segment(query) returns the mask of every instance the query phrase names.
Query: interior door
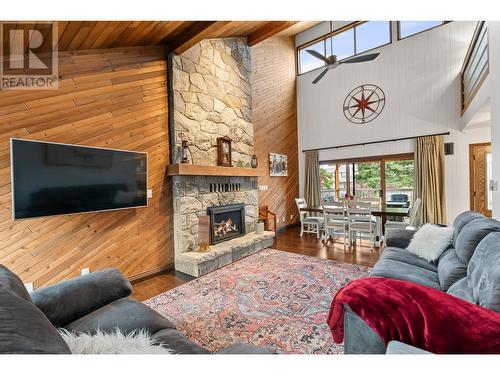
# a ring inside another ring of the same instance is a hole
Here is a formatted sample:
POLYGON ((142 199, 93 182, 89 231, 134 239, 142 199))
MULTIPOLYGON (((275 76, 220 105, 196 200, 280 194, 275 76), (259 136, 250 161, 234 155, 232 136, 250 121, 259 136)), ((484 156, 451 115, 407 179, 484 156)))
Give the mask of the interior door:
POLYGON ((491 196, 491 191, 489 187, 489 183, 491 178, 491 143, 483 143, 479 144, 470 144, 470 161, 470 202, 471 210, 479 212, 489 217, 492 217, 491 196))

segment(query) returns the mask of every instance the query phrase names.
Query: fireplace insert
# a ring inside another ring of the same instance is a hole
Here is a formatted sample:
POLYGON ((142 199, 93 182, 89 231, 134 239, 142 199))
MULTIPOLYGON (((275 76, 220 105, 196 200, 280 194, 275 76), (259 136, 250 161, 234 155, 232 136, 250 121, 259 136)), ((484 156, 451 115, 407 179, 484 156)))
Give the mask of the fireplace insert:
POLYGON ((207 213, 210 217, 210 243, 213 245, 234 238, 242 236, 245 234, 245 208, 243 203, 215 206, 207 208, 207 213))

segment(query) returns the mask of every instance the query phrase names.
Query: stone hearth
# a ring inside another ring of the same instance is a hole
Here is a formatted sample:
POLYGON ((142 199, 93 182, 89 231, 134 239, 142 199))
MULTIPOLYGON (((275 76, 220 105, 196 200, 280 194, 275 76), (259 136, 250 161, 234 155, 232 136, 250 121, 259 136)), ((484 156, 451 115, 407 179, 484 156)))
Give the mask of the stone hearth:
POLYGON ((242 258, 255 253, 261 250, 272 246, 274 240, 275 232, 266 231, 262 234, 250 233, 242 237, 236 238, 216 245, 212 245, 209 252, 204 253, 192 251, 184 253, 180 255, 176 255, 175 266, 177 270, 195 277, 201 276, 242 258))

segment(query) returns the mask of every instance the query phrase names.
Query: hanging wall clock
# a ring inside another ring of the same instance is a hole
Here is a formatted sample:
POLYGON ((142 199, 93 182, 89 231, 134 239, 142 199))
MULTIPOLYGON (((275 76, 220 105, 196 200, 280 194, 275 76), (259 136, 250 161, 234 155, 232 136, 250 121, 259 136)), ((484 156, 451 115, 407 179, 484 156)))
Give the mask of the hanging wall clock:
POLYGON ((343 109, 345 117, 351 122, 357 124, 365 124, 375 119, 382 111, 385 105, 385 95, 381 88, 375 85, 369 84, 364 84, 352 90, 345 99, 343 109))

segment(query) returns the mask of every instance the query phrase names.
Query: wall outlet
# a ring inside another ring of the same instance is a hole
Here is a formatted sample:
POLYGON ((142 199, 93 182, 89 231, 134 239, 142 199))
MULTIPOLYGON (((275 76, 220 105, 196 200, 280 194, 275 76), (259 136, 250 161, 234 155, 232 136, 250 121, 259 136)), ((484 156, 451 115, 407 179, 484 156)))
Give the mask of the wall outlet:
POLYGON ((294 219, 293 218, 293 214, 290 214, 290 220, 294 219))
POLYGON ((282 219, 282 223, 285 223, 285 216, 283 216, 282 219))
POLYGON ((259 185, 259 190, 262 191, 267 191, 268 189, 268 185, 259 185))
POLYGON ((147 198, 149 198, 149 199, 153 197, 153 193, 152 189, 148 189, 147 192, 147 198))
POLYGON ((82 276, 85 275, 89 274, 90 272, 89 268, 85 268, 81 269, 81 274, 82 276))
POLYGON ((24 285, 28 292, 30 293, 34 291, 34 288, 33 283, 25 283, 24 285))

